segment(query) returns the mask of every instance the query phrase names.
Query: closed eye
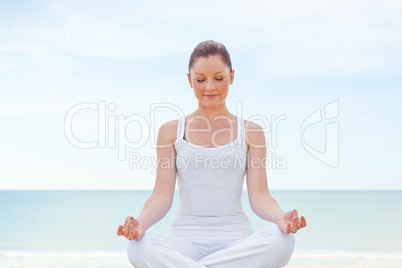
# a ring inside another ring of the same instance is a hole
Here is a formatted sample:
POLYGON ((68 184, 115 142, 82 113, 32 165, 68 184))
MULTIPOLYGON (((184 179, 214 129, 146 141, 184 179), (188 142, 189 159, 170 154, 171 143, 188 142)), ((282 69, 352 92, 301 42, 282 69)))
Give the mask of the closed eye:
POLYGON ((197 82, 204 82, 205 80, 206 79, 202 80, 197 80, 197 82))

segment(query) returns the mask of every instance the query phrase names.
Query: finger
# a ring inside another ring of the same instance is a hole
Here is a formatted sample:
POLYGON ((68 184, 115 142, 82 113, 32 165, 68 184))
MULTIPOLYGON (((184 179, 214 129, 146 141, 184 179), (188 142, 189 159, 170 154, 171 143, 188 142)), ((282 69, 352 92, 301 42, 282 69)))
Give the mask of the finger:
POLYGON ((306 220, 304 216, 301 216, 301 223, 302 227, 306 227, 307 225, 306 220))
POLYGON ((123 225, 122 234, 124 237, 125 229, 126 229, 126 225, 123 225))
POLYGON ((123 225, 119 225, 117 232, 117 235, 121 236, 123 232, 123 225))
POLYGON ((297 224, 296 219, 298 218, 293 218, 292 221, 292 233, 296 233, 297 231, 297 224))
POLYGON ((291 223, 288 223, 287 226, 286 230, 286 234, 289 234, 291 231, 291 223))
POLYGON ((125 223, 127 223, 130 217, 131 216, 127 216, 125 219, 125 223))
POLYGON ((137 240, 138 242, 139 238, 138 230, 135 230, 135 235, 134 236, 135 240, 137 240))
POLYGON ((134 229, 133 225, 130 225, 128 238, 130 241, 133 240, 134 236, 134 229))
POLYGON ((128 224, 126 224, 124 228, 124 232, 123 233, 125 237, 129 237, 128 236, 130 225, 128 224))
POLYGON ((300 219, 297 217, 296 221, 297 225, 297 230, 301 228, 302 228, 300 219))

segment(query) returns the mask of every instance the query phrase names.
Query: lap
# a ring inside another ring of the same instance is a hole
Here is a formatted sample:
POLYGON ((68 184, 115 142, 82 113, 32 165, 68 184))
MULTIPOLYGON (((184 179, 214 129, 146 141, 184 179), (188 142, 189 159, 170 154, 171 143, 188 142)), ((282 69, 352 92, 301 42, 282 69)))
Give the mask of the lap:
POLYGON ((245 238, 237 240, 222 249, 207 256, 200 260, 199 263, 209 267, 230 267, 230 265, 234 265, 241 266, 251 262, 256 266, 252 267, 271 267, 274 265, 285 265, 289 260, 294 249, 295 240, 293 234, 284 234, 276 225, 271 227, 267 227, 254 232, 245 238))
POLYGON ((171 256, 173 260, 180 259, 181 262, 185 261, 188 262, 195 261, 203 267, 226 267, 247 265, 251 262, 256 265, 252 267, 269 267, 285 265, 289 260, 294 248, 294 238, 293 234, 285 234, 276 226, 271 226, 255 231, 248 235, 235 240, 232 236, 218 237, 204 237, 198 236, 182 238, 171 236, 164 236, 150 233, 146 233, 139 241, 133 240, 129 242, 127 250, 130 261, 135 259, 158 258, 168 260, 171 256))
POLYGON ((198 260, 204 256, 200 253, 200 249, 198 248, 192 243, 186 240, 180 238, 155 234, 146 232, 143 236, 139 241, 133 240, 128 242, 128 251, 136 252, 140 255, 144 256, 148 253, 153 254, 156 252, 167 251, 175 252, 176 251, 194 260, 198 260))

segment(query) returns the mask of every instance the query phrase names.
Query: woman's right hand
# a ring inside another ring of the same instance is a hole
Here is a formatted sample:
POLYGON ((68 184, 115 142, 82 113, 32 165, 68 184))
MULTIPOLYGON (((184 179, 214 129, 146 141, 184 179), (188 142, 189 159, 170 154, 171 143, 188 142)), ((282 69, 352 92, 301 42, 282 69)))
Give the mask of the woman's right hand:
POLYGON ((132 240, 134 239, 138 241, 144 234, 146 229, 145 225, 138 221, 138 220, 131 216, 125 218, 125 224, 119 226, 117 231, 117 235, 121 236, 122 235, 131 241, 132 240))

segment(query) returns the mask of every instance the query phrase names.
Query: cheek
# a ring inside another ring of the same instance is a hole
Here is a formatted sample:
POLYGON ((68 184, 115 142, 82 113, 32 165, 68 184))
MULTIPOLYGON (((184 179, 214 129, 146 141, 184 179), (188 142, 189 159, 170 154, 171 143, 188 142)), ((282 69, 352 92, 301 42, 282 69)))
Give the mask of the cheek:
POLYGON ((195 94, 198 95, 202 95, 204 91, 203 87, 199 85, 195 84, 193 84, 193 89, 195 94))
POLYGON ((203 88, 203 85, 197 82, 193 82, 193 86, 194 90, 203 90, 204 86, 203 88))
POLYGON ((222 81, 218 86, 220 89, 224 90, 228 90, 230 85, 230 80, 224 80, 226 81, 222 81))

